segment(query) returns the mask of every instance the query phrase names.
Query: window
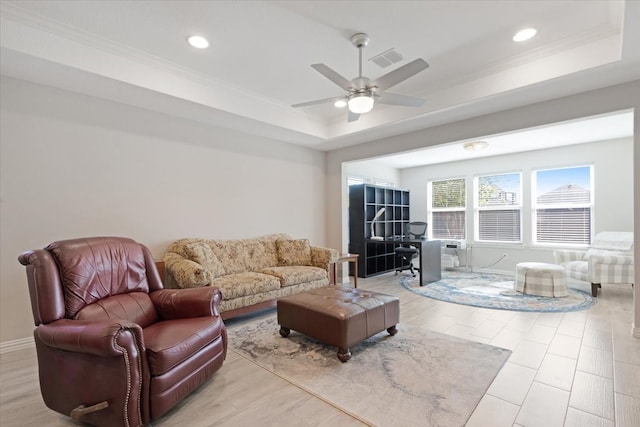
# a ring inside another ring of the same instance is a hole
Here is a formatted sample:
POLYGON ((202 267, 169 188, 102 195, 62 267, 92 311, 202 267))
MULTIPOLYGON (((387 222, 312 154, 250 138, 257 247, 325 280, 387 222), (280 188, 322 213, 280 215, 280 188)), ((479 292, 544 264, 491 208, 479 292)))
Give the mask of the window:
POLYGON ((465 239, 466 182, 465 178, 436 181, 432 181, 428 183, 428 189, 430 196, 431 225, 431 237, 438 239, 465 239))
POLYGON ((486 242, 521 242, 521 173, 514 173, 495 175, 480 176, 475 179, 475 204, 477 213, 475 217, 476 223, 476 240, 486 242))
POLYGON ((593 198, 592 193, 592 166, 581 166, 568 168, 539 170, 533 171, 534 198, 533 202, 534 212, 534 242, 539 243, 548 243, 589 245, 591 240, 593 198))

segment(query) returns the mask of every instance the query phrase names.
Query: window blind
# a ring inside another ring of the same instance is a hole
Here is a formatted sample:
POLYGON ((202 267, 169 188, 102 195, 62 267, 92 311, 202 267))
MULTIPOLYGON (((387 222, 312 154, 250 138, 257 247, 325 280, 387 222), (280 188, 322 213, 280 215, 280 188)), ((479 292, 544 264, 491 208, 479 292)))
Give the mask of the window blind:
POLYGON ((431 228, 430 230, 432 237, 442 239, 465 239, 466 217, 466 178, 458 178, 452 179, 429 182, 429 186, 431 195, 430 201, 431 215, 431 228))
POLYGON ((534 222, 535 229, 534 236, 537 243, 562 243, 582 245, 588 245, 591 241, 592 215, 593 202, 591 188, 592 166, 580 166, 579 167, 539 170, 534 171, 534 182, 536 197, 534 201, 534 222))
POLYGON ((477 237, 478 241, 495 242, 521 242, 521 176, 519 172, 506 174, 481 176, 476 178, 476 190, 475 197, 477 213, 476 217, 477 231, 477 237))

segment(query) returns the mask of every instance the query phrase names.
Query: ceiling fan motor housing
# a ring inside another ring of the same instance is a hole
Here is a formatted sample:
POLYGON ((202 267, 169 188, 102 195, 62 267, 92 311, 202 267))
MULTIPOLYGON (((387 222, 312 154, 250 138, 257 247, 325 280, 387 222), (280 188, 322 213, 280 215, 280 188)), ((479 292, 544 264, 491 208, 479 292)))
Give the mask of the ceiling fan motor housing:
POLYGON ((368 35, 364 33, 357 33, 351 37, 351 41, 353 45, 357 48, 365 47, 369 44, 370 39, 368 35))

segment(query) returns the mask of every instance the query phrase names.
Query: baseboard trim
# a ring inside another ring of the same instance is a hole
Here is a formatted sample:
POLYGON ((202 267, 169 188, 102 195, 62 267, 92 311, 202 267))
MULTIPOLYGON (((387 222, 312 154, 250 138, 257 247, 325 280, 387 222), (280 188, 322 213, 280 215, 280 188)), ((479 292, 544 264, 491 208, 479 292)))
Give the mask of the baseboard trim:
POLYGON ((4 354, 25 349, 33 347, 35 345, 33 337, 27 337, 29 338, 24 338, 0 343, 0 354, 4 354))

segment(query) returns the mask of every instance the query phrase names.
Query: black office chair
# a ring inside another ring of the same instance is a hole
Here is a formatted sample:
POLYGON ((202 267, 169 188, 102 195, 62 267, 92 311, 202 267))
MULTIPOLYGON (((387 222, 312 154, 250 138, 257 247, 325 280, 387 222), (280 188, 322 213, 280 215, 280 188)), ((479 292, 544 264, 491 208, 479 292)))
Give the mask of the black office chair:
MULTIPOLYGON (((400 246, 395 248, 394 252, 399 261, 399 266, 394 273, 397 274, 405 270, 409 269, 414 277, 416 276, 416 271, 420 272, 420 269, 413 266, 412 259, 419 257, 419 249, 412 245, 400 246)), ((411 222, 407 224, 404 237, 411 239, 420 239, 425 237, 428 223, 424 222, 411 222)))

